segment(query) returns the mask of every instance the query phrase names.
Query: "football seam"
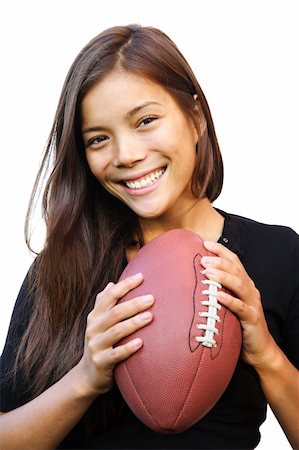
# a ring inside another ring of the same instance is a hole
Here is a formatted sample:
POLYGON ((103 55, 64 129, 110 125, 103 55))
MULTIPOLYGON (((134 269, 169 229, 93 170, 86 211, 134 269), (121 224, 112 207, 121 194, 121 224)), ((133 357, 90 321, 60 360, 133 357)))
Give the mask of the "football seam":
MULTIPOLYGON (((178 416, 175 421, 172 425, 172 429, 176 429, 175 428, 180 419, 184 413, 184 410, 192 393, 198 373, 201 368, 202 363, 203 365, 203 360, 204 352, 202 352, 198 366, 193 380, 191 384, 190 388, 186 397, 179 415, 178 416)), ((214 357, 213 354, 212 349, 205 349, 209 351, 211 359, 215 359, 218 356, 223 345, 224 328, 225 324, 225 317, 227 313, 227 308, 224 309, 223 320, 223 324, 221 336, 220 347, 216 355, 214 357)), ((215 400, 215 401, 206 412, 197 418, 195 422, 197 422, 209 412, 217 402, 219 398, 215 400)), ((228 381, 225 389, 226 389, 232 377, 235 370, 235 368, 232 372, 230 379, 228 381)), ((235 367, 236 367, 238 359, 237 357, 235 367)))
POLYGON ((193 263, 192 261, 194 274, 195 281, 195 285, 193 289, 192 300, 193 313, 191 322, 189 330, 189 348, 192 354, 193 353, 200 347, 201 347, 199 342, 196 344, 194 349, 192 349, 191 339, 192 329, 193 328, 196 316, 196 300, 195 296, 197 289, 198 284, 197 273, 195 263, 195 261, 198 256, 203 256, 199 253, 197 253, 193 258, 193 263))
MULTIPOLYGON (((130 373, 126 365, 126 363, 124 363, 124 367, 132 388, 136 395, 139 402, 142 406, 144 410, 151 419, 157 428, 161 429, 161 427, 153 417, 149 411, 148 410, 146 406, 143 402, 138 392, 135 387, 131 378, 130 373)), ((138 415, 134 413, 139 419, 140 420, 144 423, 138 416, 138 415)))
MULTIPOLYGON (((181 410, 178 416, 172 426, 172 429, 175 429, 176 425, 180 419, 184 412, 184 410, 189 399, 192 391, 194 387, 195 381, 197 377, 198 373, 201 368, 203 358, 203 354, 202 352, 200 359, 196 372, 194 377, 187 395, 185 399, 181 410)), ((200 420, 205 414, 202 415, 196 419, 196 421, 200 420)), ((213 405, 214 406, 213 404, 211 407, 211 409, 213 405)))
MULTIPOLYGON (((192 299, 192 310, 193 308, 192 319, 190 325, 188 334, 189 344, 189 349, 191 353, 195 353, 199 348, 203 351, 209 349, 207 348, 204 349, 202 344, 199 342, 193 345, 191 340, 192 330, 195 325, 196 327, 196 314, 199 310, 195 307, 198 301, 196 294, 198 294, 198 290, 201 294, 202 291, 199 287, 199 283, 201 282, 198 278, 198 272, 197 268, 196 261, 198 257, 202 257, 202 255, 199 251, 193 258, 193 262, 194 280, 195 278, 192 299)), ((223 342, 223 331, 222 333, 216 348, 209 348, 211 356, 211 359, 215 359, 217 357, 221 350, 223 342)), ((223 317, 221 320, 221 326, 222 330, 223 330, 226 313, 227 309, 222 305, 223 311, 223 317)), ((218 340, 218 336, 216 336, 217 342, 218 340)))
POLYGON ((221 320, 221 327, 222 331, 219 337, 217 335, 217 341, 219 338, 219 341, 216 348, 209 348, 203 349, 201 344, 198 342, 194 348, 192 349, 191 339, 192 329, 195 325, 197 308, 196 310, 196 300, 197 302, 196 294, 198 289, 199 281, 197 277, 197 268, 195 260, 203 255, 199 252, 193 257, 193 268, 195 280, 195 283, 192 296, 192 310, 193 308, 192 320, 189 329, 189 349, 191 353, 195 353, 201 347, 202 351, 209 350, 211 359, 213 360, 218 357, 223 345, 223 333, 225 320, 227 311, 226 307, 222 305, 223 311, 223 317, 221 320))

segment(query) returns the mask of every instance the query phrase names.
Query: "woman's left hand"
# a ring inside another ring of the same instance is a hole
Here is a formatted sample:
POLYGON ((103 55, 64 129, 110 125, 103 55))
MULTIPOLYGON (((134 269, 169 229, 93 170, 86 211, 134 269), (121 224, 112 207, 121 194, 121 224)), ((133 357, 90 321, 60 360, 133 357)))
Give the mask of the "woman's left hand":
POLYGON ((275 345, 274 341, 268 330, 262 306, 260 293, 253 281, 249 276, 237 255, 219 243, 204 241, 205 248, 217 256, 202 257, 201 264, 205 269, 204 273, 207 278, 218 282, 224 287, 231 291, 233 295, 220 291, 218 292, 217 297, 220 303, 224 305, 237 315, 240 320, 243 336, 242 357, 245 362, 256 367, 265 364, 271 353, 269 350, 275 345))
POLYGON ((203 257, 201 263, 205 270, 205 275, 210 279, 218 282, 231 291, 233 295, 219 291, 217 295, 219 301, 239 317, 243 334, 242 357, 245 362, 252 365, 257 371, 264 394, 274 413, 281 425, 292 447, 299 450, 298 424, 299 416, 298 404, 299 388, 299 373, 276 344, 268 329, 262 306, 260 293, 244 268, 237 255, 221 244, 205 241, 204 244, 205 248, 217 256, 203 257))

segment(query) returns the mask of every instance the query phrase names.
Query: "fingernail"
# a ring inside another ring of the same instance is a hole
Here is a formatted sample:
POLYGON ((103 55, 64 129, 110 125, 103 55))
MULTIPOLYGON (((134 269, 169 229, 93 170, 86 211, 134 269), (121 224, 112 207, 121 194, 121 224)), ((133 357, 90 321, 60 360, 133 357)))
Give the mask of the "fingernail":
POLYGON ((216 272, 216 270, 210 267, 208 267, 205 271, 205 275, 214 275, 216 272))
POLYGON ((207 241, 209 240, 205 241, 204 242, 205 246, 208 246, 210 248, 216 248, 217 245, 218 244, 212 241, 207 241))
POLYGON ((134 280, 141 280, 143 278, 143 274, 142 273, 138 273, 132 276, 133 281, 134 280))
POLYGON ((214 260, 215 261, 214 257, 207 256, 203 256, 205 257, 202 257, 201 262, 205 264, 213 264, 214 260))
POLYGON ((154 299, 153 295, 149 294, 147 295, 146 295, 142 297, 142 301, 146 304, 150 304, 152 303, 154 299))
POLYGON ((146 311, 146 312, 141 313, 139 316, 141 319, 142 320, 147 321, 151 319, 152 318, 152 314, 151 313, 146 311))
POLYGON ((132 347, 137 348, 141 347, 142 345, 142 340, 139 338, 135 338, 135 339, 131 341, 131 343, 132 347))

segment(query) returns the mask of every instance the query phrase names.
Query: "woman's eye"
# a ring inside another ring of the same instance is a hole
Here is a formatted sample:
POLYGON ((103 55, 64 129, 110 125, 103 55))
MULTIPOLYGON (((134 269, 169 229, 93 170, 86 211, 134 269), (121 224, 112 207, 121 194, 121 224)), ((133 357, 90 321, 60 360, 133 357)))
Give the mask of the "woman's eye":
POLYGON ((87 145, 90 146, 95 146, 100 144, 106 140, 107 140, 107 136, 101 135, 102 136, 98 136, 93 138, 88 141, 87 145))
POLYGON ((145 118, 139 123, 139 126, 143 126, 147 125, 157 119, 157 117, 154 117, 150 116, 145 118))

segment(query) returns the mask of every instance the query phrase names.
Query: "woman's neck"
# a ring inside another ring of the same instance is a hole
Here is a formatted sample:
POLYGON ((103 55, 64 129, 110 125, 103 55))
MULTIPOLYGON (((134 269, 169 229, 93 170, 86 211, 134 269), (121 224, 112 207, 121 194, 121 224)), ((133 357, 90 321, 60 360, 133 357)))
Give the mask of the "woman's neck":
POLYGON ((141 219, 140 223, 144 238, 144 242, 146 243, 163 233, 172 229, 179 228, 185 228, 198 234, 205 240, 217 241, 222 234, 224 223, 224 219, 213 207, 208 199, 206 198, 194 202, 191 208, 176 217, 172 216, 164 216, 160 218, 152 220, 145 220, 141 219))

